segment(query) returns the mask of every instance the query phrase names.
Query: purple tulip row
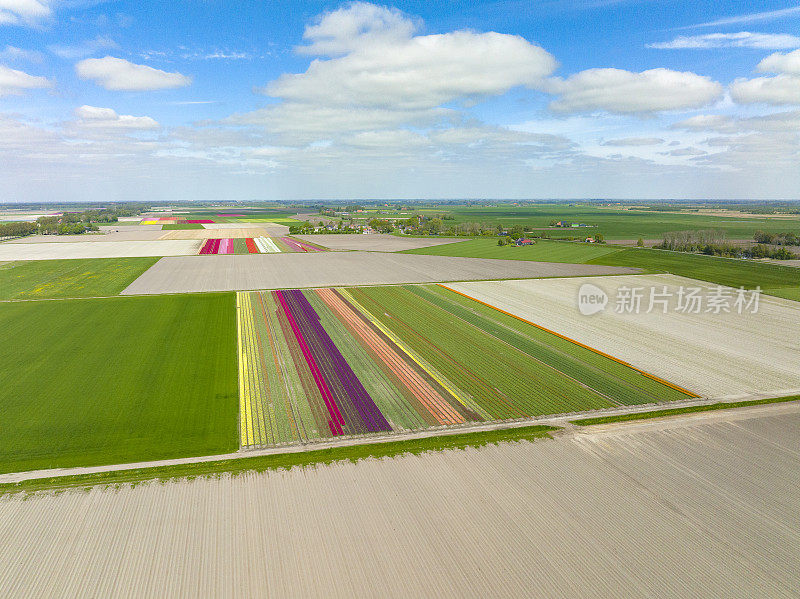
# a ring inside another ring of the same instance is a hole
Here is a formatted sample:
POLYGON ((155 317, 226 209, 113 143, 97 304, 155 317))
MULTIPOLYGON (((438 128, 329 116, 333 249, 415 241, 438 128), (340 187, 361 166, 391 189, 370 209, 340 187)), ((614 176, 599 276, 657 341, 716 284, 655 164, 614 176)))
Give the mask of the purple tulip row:
POLYGON ((392 428, 323 327, 318 315, 301 290, 275 291, 286 299, 296 321, 308 343, 312 354, 324 377, 326 382, 342 412, 349 428, 353 433, 387 431, 392 428))

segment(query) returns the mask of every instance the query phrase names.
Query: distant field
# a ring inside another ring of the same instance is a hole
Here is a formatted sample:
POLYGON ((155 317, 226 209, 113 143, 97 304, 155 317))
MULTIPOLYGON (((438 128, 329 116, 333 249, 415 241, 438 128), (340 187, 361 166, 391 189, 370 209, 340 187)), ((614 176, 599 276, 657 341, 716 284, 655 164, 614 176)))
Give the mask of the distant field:
POLYGON ((92 297, 117 295, 145 271, 157 262, 159 258, 149 257, 147 258, 110 258, 55 260, 13 262, 0 266, 0 299, 33 299, 79 297, 92 297))
POLYGON ((202 229, 204 228, 202 224, 196 223, 184 223, 182 224, 166 224, 162 226, 162 230, 181 230, 202 229))
POLYGON ((689 396, 612 359, 437 286, 395 286, 237 293, 239 329, 240 432, 243 447, 302 442, 316 439, 507 419, 685 398, 689 396))
POLYGON ((0 472, 105 464, 227 452, 236 449, 237 388, 236 369, 236 330, 233 293, 187 296, 94 299, 11 303, 0 308, 0 403, 3 407, 0 440, 0 472))
POLYGON ((564 229, 549 231, 552 236, 563 236, 601 233, 608 239, 660 238, 665 231, 711 229, 724 230, 730 238, 752 238, 754 231, 759 229, 772 232, 789 232, 800 233, 800 215, 795 219, 753 218, 745 217, 737 218, 687 213, 679 214, 603 208, 586 204, 569 205, 565 203, 522 206, 501 205, 494 207, 445 206, 423 209, 419 211, 428 215, 450 213, 456 221, 445 221, 445 225, 454 222, 477 222, 500 223, 507 226, 518 224, 531 224, 537 227, 547 227, 553 221, 563 221, 597 225, 591 228, 564 229))
POLYGON ((735 287, 753 288, 760 285, 762 289, 800 288, 800 269, 771 263, 717 257, 658 250, 629 248, 588 261, 587 263, 618 266, 635 266, 651 270, 668 272, 682 276, 735 287))
POLYGON ((227 222, 231 223, 242 222, 248 222, 271 223, 287 225, 296 224, 301 222, 295 219, 283 217, 274 218, 270 217, 251 217, 249 216, 245 218, 218 218, 216 222, 227 222))
POLYGON ((514 246, 497 246, 497 238, 477 238, 451 244, 408 250, 404 253, 482 258, 538 261, 568 263, 582 263, 620 250, 618 248, 592 244, 539 240, 535 245, 518 247, 514 246))
POLYGON ((293 217, 295 212, 288 212, 284 210, 273 210, 253 208, 244 208, 240 209, 220 210, 205 210, 193 211, 187 214, 181 214, 180 216, 188 220, 209 219, 217 223, 256 222, 273 222, 281 224, 292 224, 298 222, 293 217))
MULTIPOLYGON (((201 242, 193 240, 177 240, 163 241, 159 240, 109 241, 84 241, 49 243, 0 243, 0 260, 23 261, 65 259, 128 258, 196 254, 201 242)), ((171 231, 163 234, 192 233, 192 231, 171 231)))

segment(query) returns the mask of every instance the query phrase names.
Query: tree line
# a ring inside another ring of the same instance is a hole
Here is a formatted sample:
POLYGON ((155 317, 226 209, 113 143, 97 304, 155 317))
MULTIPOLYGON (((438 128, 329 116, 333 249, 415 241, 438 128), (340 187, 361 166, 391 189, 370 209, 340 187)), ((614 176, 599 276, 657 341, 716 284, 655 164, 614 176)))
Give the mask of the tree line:
MULTIPOLYGON (((777 239, 776 235, 760 232, 756 233, 755 238, 756 244, 750 247, 741 247, 727 242, 724 231, 714 230, 698 230, 696 231, 674 231, 665 233, 662 242, 654 247, 658 249, 664 249, 682 252, 694 252, 716 256, 740 258, 768 258, 782 260, 796 259, 800 257, 784 247, 773 248, 761 239, 777 239)), ((790 239, 793 234, 776 234, 788 236, 780 239, 790 239)))
POLYGON ((134 216, 140 214, 146 207, 142 205, 133 205, 131 206, 116 206, 109 208, 90 209, 79 212, 65 212, 60 215, 38 217, 35 222, 12 222, 0 224, 0 237, 19 237, 37 234, 50 234, 71 235, 82 234, 88 231, 99 231, 98 224, 105 224, 117 222, 120 216, 134 216))

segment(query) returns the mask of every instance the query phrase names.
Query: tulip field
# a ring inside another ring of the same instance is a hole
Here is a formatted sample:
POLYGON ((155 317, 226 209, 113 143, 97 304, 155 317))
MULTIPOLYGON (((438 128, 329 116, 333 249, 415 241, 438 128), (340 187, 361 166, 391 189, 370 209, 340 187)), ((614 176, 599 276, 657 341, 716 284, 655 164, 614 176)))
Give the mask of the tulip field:
POLYGON ((212 224, 216 222, 211 219, 189 219, 174 217, 159 217, 157 218, 151 217, 149 218, 143 218, 140 222, 141 225, 153 225, 158 224, 162 225, 175 224, 212 224))
POLYGON ((476 422, 509 419, 686 398, 689 393, 616 360, 436 285, 237 292, 240 405, 240 439, 242 447, 255 447, 476 422))
POLYGON ((290 252, 318 252, 324 250, 311 244, 300 241, 290 237, 273 238, 265 236, 251 238, 219 238, 207 239, 199 250, 199 255, 214 254, 260 254, 290 252))

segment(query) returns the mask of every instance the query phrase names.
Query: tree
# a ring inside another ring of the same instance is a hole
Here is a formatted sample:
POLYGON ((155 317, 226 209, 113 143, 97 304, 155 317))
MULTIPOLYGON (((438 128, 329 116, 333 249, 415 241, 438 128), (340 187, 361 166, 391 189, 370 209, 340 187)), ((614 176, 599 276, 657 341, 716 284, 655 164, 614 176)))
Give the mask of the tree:
POLYGON ((639 247, 644 247, 644 242, 643 238, 639 238, 637 241, 636 246, 639 247))

